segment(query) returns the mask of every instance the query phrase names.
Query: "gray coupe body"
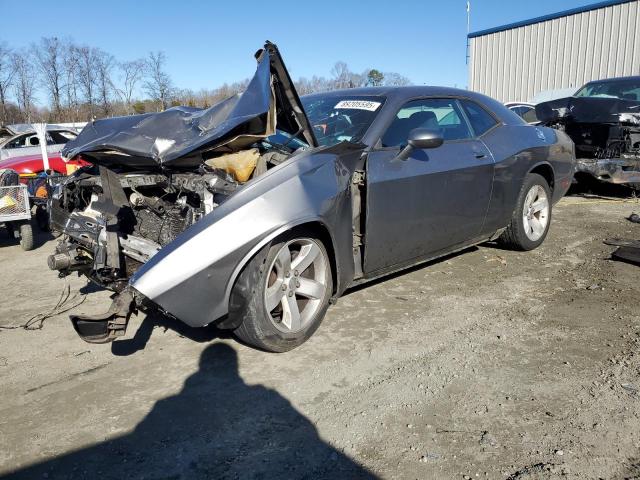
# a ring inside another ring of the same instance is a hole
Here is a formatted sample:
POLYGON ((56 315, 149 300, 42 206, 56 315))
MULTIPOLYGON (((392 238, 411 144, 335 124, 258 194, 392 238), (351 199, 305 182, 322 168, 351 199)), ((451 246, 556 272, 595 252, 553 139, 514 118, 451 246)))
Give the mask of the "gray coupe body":
POLYGON ((230 291, 243 265, 263 246, 283 232, 303 226, 317 230, 329 243, 328 248, 333 254, 336 298, 348 287, 488 240, 508 225, 525 175, 530 172, 541 172, 553 187, 553 202, 557 201, 566 193, 573 175, 572 144, 562 133, 549 128, 530 127, 496 101, 472 92, 440 87, 396 87, 355 89, 327 94, 337 99, 378 96, 387 98, 382 109, 359 145, 341 144, 304 151, 252 181, 162 250, 136 272, 130 282, 134 288, 190 326, 203 326, 224 317, 228 312, 230 291), (405 161, 393 161, 401 149, 378 147, 380 139, 402 105, 412 100, 430 98, 466 98, 476 102, 495 113, 501 123, 480 138, 447 142, 437 149, 416 151, 405 161), (364 187, 353 189, 354 172, 364 172, 364 187), (365 227, 355 239, 361 243, 359 248, 354 246, 354 221, 365 227))
MULTIPOLYGON (((314 105, 320 103, 343 106, 348 112, 370 110, 372 119, 361 135, 348 139, 339 136, 294 150, 287 159, 242 184, 225 199, 143 262, 118 290, 128 292, 137 304, 157 307, 193 327, 215 323, 225 328, 237 328, 243 319, 229 314, 232 292, 243 270, 256 255, 284 234, 295 232, 317 239, 325 246, 331 266, 331 298, 337 298, 349 287, 497 237, 509 225, 528 174, 537 173, 549 183, 552 204, 561 198, 569 187, 576 166, 572 143, 564 133, 550 128, 531 126, 498 102, 483 95, 455 88, 426 87, 378 87, 329 92, 303 97, 302 103, 316 134, 327 131, 327 121, 313 116, 314 105), (434 148, 406 148, 408 135, 417 128, 437 131, 442 144, 434 148), (485 121, 479 123, 476 113, 485 121)), ((68 212, 57 222, 73 242, 80 241, 74 233, 68 212)), ((314 134, 298 135, 296 142, 315 143, 314 134)), ((97 245, 110 237, 96 230, 97 245)), ((71 148, 87 157, 76 141, 71 148)), ((101 172, 103 188, 108 178, 101 172)), ((331 113, 329 121, 341 116, 331 113)))

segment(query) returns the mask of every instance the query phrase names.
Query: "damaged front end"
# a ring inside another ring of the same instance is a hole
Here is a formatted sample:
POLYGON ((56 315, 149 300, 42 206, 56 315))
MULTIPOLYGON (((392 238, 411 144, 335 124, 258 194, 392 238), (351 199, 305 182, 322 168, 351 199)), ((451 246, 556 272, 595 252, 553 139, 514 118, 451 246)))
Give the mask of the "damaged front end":
POLYGON ((52 226, 66 235, 58 244, 55 254, 48 258, 49 267, 65 275, 75 271, 85 274, 98 284, 118 292, 125 288, 129 277, 161 249, 170 243, 182 232, 212 210, 240 185, 225 171, 196 173, 168 174, 128 172, 119 173, 102 166, 91 169, 84 169, 60 185, 50 198, 52 226))
POLYGON ((178 107, 160 113, 101 120, 89 124, 74 141, 69 142, 62 153, 68 158, 80 157, 93 165, 79 170, 57 187, 49 199, 52 228, 63 233, 55 252, 48 259, 49 267, 64 276, 75 272, 116 293, 112 306, 105 314, 93 316, 71 316, 74 328, 83 339, 92 343, 109 342, 124 334, 130 316, 137 308, 155 306, 131 285, 131 279, 135 273, 161 250, 168 247, 180 235, 223 203, 247 182, 290 158, 296 150, 317 146, 316 141, 277 49, 273 44, 268 43, 256 55, 258 62, 256 74, 244 93, 223 101, 206 110, 178 107), (268 139, 275 134, 287 140, 279 144, 268 139))
POLYGON ((536 106, 536 113, 544 125, 565 131, 574 142, 577 160, 577 174, 586 174, 604 182, 629 185, 636 188, 640 187, 640 101, 635 100, 607 97, 573 97, 542 103, 536 106))
POLYGON ((133 310, 145 301, 129 284, 130 277, 159 251, 174 240, 182 232, 198 221, 238 188, 239 184, 230 174, 222 170, 172 174, 119 172, 101 166, 85 169, 70 177, 56 189, 50 199, 51 220, 53 228, 64 233, 53 255, 48 258, 48 266, 63 276, 76 272, 86 276, 96 283, 117 293, 116 299, 107 314, 91 317, 73 316, 72 320, 75 329, 83 339, 93 343, 106 342, 124 334, 129 316, 133 310))

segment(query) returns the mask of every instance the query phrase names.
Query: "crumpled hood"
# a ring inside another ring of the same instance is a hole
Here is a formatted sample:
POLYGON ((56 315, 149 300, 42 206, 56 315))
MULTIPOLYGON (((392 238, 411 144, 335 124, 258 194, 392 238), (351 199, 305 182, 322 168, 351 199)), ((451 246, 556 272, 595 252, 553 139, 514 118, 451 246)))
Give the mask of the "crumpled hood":
POLYGON ((186 107, 174 107, 162 112, 98 120, 88 124, 76 139, 68 142, 62 152, 65 157, 72 158, 78 155, 93 163, 108 166, 182 168, 195 167, 202 163, 202 153, 206 151, 230 152, 245 148, 258 140, 274 133, 275 127, 299 138, 314 148, 317 143, 293 85, 276 46, 268 41, 263 48, 256 53, 258 64, 256 72, 245 91, 205 109, 186 107))
POLYGON ((536 114, 539 120, 545 124, 552 123, 560 118, 569 119, 577 123, 625 123, 630 121, 636 123, 635 117, 640 118, 640 100, 622 99, 611 97, 570 97, 536 104, 536 114))

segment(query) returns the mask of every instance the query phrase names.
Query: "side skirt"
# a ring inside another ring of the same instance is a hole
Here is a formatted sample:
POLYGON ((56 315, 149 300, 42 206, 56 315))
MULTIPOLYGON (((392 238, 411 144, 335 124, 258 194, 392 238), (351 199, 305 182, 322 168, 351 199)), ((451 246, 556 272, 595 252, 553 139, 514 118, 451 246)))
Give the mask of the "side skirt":
POLYGON ((347 288, 361 285, 372 281, 413 267, 422 264, 453 254, 497 238, 501 232, 497 232, 496 234, 469 242, 464 244, 422 257, 418 257, 397 265, 370 273, 361 278, 355 279, 347 288))

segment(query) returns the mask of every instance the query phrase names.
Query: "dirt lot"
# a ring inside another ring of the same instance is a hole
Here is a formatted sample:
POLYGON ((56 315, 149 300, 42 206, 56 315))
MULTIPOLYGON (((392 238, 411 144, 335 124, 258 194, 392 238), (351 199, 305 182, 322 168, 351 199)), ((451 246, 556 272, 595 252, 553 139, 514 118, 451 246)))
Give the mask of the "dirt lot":
MULTIPOLYGON (((210 328, 193 331, 165 318, 134 318, 125 341, 94 347, 76 338, 65 313, 46 320, 42 331, 0 330, 0 474, 25 478, 172 478, 512 478, 640 478, 640 267, 608 261, 612 248, 601 243, 608 236, 640 238, 640 227, 622 218, 640 209, 640 203, 567 197, 557 206, 549 240, 536 252, 516 253, 483 246, 351 292, 331 308, 320 330, 307 344, 287 354, 266 354, 244 346, 210 328)), ((0 253, 3 276, 0 325, 18 324, 55 305, 65 282, 45 268, 52 241, 27 254, 3 238, 0 253)), ((84 287, 84 302, 75 311, 97 313, 108 306, 108 292, 84 287)), ((81 278, 70 278, 72 292, 86 284, 81 278)))

